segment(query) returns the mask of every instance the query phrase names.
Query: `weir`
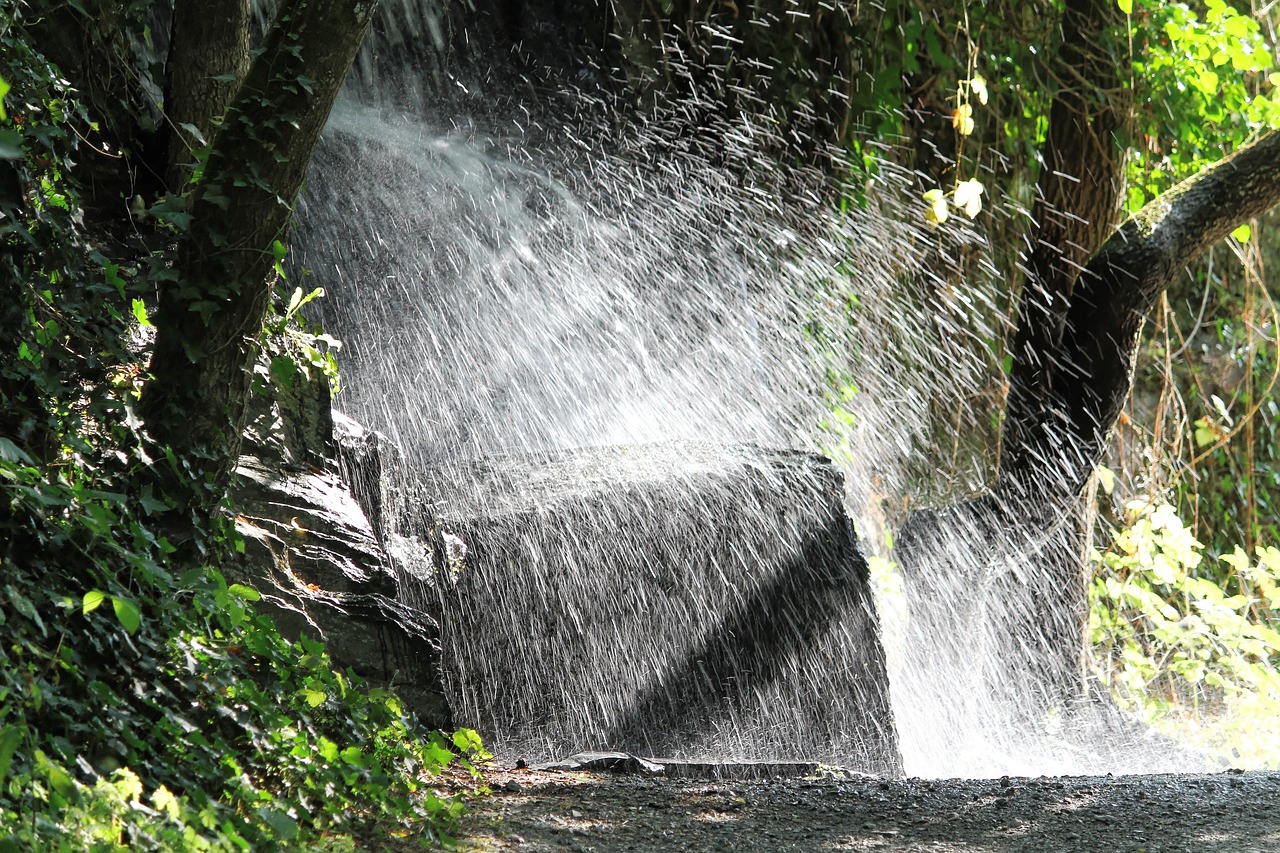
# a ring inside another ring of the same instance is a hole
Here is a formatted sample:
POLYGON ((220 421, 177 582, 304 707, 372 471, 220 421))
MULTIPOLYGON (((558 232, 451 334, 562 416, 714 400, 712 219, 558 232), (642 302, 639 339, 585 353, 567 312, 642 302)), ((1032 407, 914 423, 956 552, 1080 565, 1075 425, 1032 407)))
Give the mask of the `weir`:
MULTIPOLYGON (((344 344, 339 409, 384 436, 389 448, 362 500, 390 557, 398 601, 437 622, 442 678, 457 724, 477 727, 504 759, 550 760, 583 750, 610 749, 706 760, 814 759, 875 773, 950 776, 1119 771, 1183 766, 1087 703, 1045 713, 1027 656, 1039 655, 1004 612, 1035 612, 1037 582, 989 583, 993 565, 1020 567, 1020 542, 993 543, 972 520, 913 538, 915 583, 896 570, 891 534, 917 502, 954 503, 980 492, 993 462, 987 410, 994 372, 988 343, 1003 330, 994 263, 970 263, 967 279, 944 275, 956 255, 982 255, 982 240, 962 226, 935 231, 920 216, 916 178, 891 160, 809 168, 770 118, 727 109, 690 82, 684 96, 642 102, 593 2, 479 6, 462 14, 406 2, 387 6, 322 140, 299 211, 294 267, 328 291, 321 320, 344 344), (833 175, 846 176, 846 205, 833 204, 833 175)), ((678 80, 706 77, 673 56, 665 69, 678 80)))

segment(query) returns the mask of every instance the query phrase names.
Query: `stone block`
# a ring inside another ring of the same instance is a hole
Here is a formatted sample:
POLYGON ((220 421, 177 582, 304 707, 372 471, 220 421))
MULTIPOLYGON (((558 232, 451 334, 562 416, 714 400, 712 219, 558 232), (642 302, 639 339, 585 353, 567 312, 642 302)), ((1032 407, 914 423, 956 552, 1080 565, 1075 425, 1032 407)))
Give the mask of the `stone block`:
POLYGON ((823 457, 800 452, 689 443, 582 450, 540 457, 491 458, 427 472, 419 493, 424 524, 436 523, 435 566, 416 580, 440 625, 444 681, 458 723, 477 728, 500 756, 543 762, 587 749, 686 759, 822 761, 865 772, 898 774, 901 767, 868 568, 844 508, 842 475, 823 457))

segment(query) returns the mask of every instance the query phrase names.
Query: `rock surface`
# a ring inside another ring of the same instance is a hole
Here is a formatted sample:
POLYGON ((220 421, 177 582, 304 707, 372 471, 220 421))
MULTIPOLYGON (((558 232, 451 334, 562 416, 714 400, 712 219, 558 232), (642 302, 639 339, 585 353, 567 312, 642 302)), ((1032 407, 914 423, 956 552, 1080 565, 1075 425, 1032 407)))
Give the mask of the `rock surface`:
POLYGON ((446 582, 428 585, 442 629, 443 670, 459 722, 478 729, 498 754, 539 762, 583 750, 615 750, 680 758, 803 759, 830 761, 865 771, 895 774, 900 768, 884 663, 864 560, 843 507, 841 475, 821 456, 757 448, 684 444, 586 450, 550 457, 491 459, 427 476, 422 495, 435 499, 441 542, 437 572, 446 582))
POLYGON ((404 603, 397 572, 359 498, 358 489, 373 499, 380 474, 376 437, 329 409, 327 386, 322 381, 283 388, 273 384, 268 395, 254 398, 244 454, 241 458, 231 499, 237 513, 236 525, 246 544, 242 560, 228 572, 263 594, 263 605, 286 637, 305 635, 325 641, 332 660, 340 668, 351 669, 378 686, 392 687, 429 727, 450 728, 453 719, 443 693, 439 667, 438 627, 429 614, 404 603))

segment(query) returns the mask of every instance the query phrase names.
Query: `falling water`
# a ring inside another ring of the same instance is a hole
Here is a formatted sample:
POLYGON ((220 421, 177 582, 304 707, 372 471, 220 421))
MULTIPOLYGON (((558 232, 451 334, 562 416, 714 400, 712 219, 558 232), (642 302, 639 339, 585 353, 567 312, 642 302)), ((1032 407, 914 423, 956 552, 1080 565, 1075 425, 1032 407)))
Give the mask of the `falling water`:
MULTIPOLYGON (((555 521, 576 547, 541 546, 523 559, 550 561, 557 581, 537 592, 651 610, 651 617, 688 632, 719 614, 680 610, 678 599, 627 598, 650 580, 593 587, 604 563, 620 558, 597 544, 642 497, 658 506, 637 535, 668 549, 667 565, 645 564, 660 587, 663 574, 702 571, 680 543, 778 523, 725 518, 746 509, 777 516, 780 497, 740 502, 743 447, 825 452, 836 459, 863 548, 892 561, 891 532, 921 500, 957 502, 978 492, 992 466, 989 415, 995 385, 990 343, 1004 335, 999 279, 979 235, 960 226, 931 230, 919 215, 917 177, 894 166, 890 151, 869 171, 849 166, 846 210, 832 204, 827 174, 786 165, 768 122, 745 117, 695 122, 681 105, 634 110, 602 93, 600 68, 570 50, 554 57, 559 69, 515 73, 502 58, 453 68, 420 58, 391 76, 378 63, 406 61, 411 47, 438 58, 450 37, 448 23, 407 3, 390 6, 326 132, 299 213, 298 261, 328 290, 325 325, 344 342, 339 408, 389 437, 401 457, 405 480, 394 486, 402 520, 427 505, 427 517, 504 513, 547 503, 537 475, 491 477, 530 458, 543 459, 567 483, 596 493, 597 517, 555 521), (625 450, 587 450, 658 444, 659 473, 626 472, 625 450), (692 469, 720 486, 680 492, 692 469), (635 486, 650 481, 675 484, 666 499, 635 486)), ((1008 660, 1010 647, 1038 653, 1005 631, 1041 592, 1033 578, 997 584, 1045 543, 979 535, 982 525, 942 520, 906 599, 890 570, 879 575, 878 608, 905 773, 953 776, 1142 770, 1173 765, 1121 727, 1074 708, 1022 715, 1019 707, 1038 707, 1032 666, 1008 660)), ((768 750, 732 734, 690 748, 690 754, 754 757, 807 751, 784 730, 839 691, 841 674, 856 669, 839 651, 858 631, 830 613, 831 629, 818 632, 824 675, 795 662, 790 682, 824 680, 813 692, 759 694, 760 725, 727 718, 720 725, 778 741, 768 750)), ((626 681, 630 658, 661 669, 666 646, 637 633, 601 635, 592 649, 626 681)), ((403 537, 400 563, 430 610, 454 554, 412 556, 413 537, 403 537)), ((478 639, 498 617, 515 637, 528 588, 490 598, 490 612, 470 614, 478 639)), ((511 671, 530 669, 550 640, 529 629, 529 648, 507 649, 511 671)), ((841 730, 801 757, 841 758, 860 733, 841 730)), ((729 611, 756 583, 742 575, 731 586, 699 600, 729 611)), ((617 722, 610 697, 577 694, 580 703, 617 722)), ((785 618, 803 622, 825 606, 809 594, 785 618)), ((510 737, 511 750, 573 750, 586 744, 522 743, 510 737)), ((783 502, 818 505, 802 487, 783 502)), ((496 50, 477 28, 475 54, 496 50)), ((861 607, 835 594, 825 607, 861 607)), ((748 535, 734 548, 766 548, 748 535)))

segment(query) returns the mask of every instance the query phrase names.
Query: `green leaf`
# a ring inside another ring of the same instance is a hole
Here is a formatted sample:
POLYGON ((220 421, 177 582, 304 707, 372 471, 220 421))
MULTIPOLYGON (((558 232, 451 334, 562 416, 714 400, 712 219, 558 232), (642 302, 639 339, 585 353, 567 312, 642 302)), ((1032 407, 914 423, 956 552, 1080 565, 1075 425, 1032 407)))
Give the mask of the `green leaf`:
POLYGON ((26 465, 35 465, 31 457, 11 440, 0 435, 0 459, 26 465))
POLYGON ((97 609, 108 597, 106 593, 100 590, 92 590, 85 593, 82 600, 82 614, 87 615, 97 609))
POLYGON ((282 811, 269 807, 264 806, 257 811, 264 823, 271 827, 281 838, 287 841, 295 840, 299 831, 297 821, 282 811))
POLYGON ((11 586, 7 586, 6 590, 11 603, 18 612, 37 625, 43 634, 47 634, 47 631, 37 609, 30 599, 24 596, 11 586))
POLYGON ((22 727, 15 723, 11 723, 0 730, 0 786, 4 786, 11 766, 12 758, 17 747, 21 742, 24 733, 22 727))
POLYGON ((1251 226, 1248 224, 1243 224, 1231 232, 1231 237, 1243 244, 1247 243, 1251 236, 1251 226))
MULTIPOLYGON (((3 99, 11 89, 11 86, 4 78, 0 77, 0 120, 7 120, 7 114, 4 108, 3 99)), ((3 774, 0 774, 0 778, 3 778, 3 774)))
POLYGON ((142 327, 152 327, 153 323, 151 322, 144 301, 136 298, 132 300, 132 313, 134 317, 142 327))
POLYGON ((135 633, 141 625, 141 613, 139 605, 131 600, 113 596, 112 601, 115 614, 122 627, 129 633, 135 633))
POLYGON ((1132 0, 1117 0, 1119 9, 1127 16, 1131 15, 1133 10, 1133 4, 1132 0))
POLYGON ((309 707, 315 708, 327 701, 328 695, 323 691, 311 688, 307 688, 300 691, 300 695, 309 707))
POLYGON ((5 129, 0 129, 0 159, 20 159, 25 155, 22 147, 23 137, 19 131, 5 129))
MULTIPOLYGON (((274 269, 277 274, 283 280, 287 279, 283 269, 282 263, 287 254, 287 249, 281 241, 277 240, 272 243, 272 250, 274 261, 274 269)), ((298 296, 300 297, 300 288, 298 296)))
POLYGON ((236 583, 228 587, 228 593, 247 601, 259 601, 262 595, 256 590, 251 587, 242 584, 236 583))
POLYGON ((165 500, 156 498, 151 484, 146 484, 141 491, 139 501, 147 515, 152 515, 165 512, 172 508, 172 504, 165 500))
POLYGON ((463 728, 453 733, 452 740, 455 746, 464 752, 477 751, 483 749, 483 745, 479 735, 475 730, 463 728))

